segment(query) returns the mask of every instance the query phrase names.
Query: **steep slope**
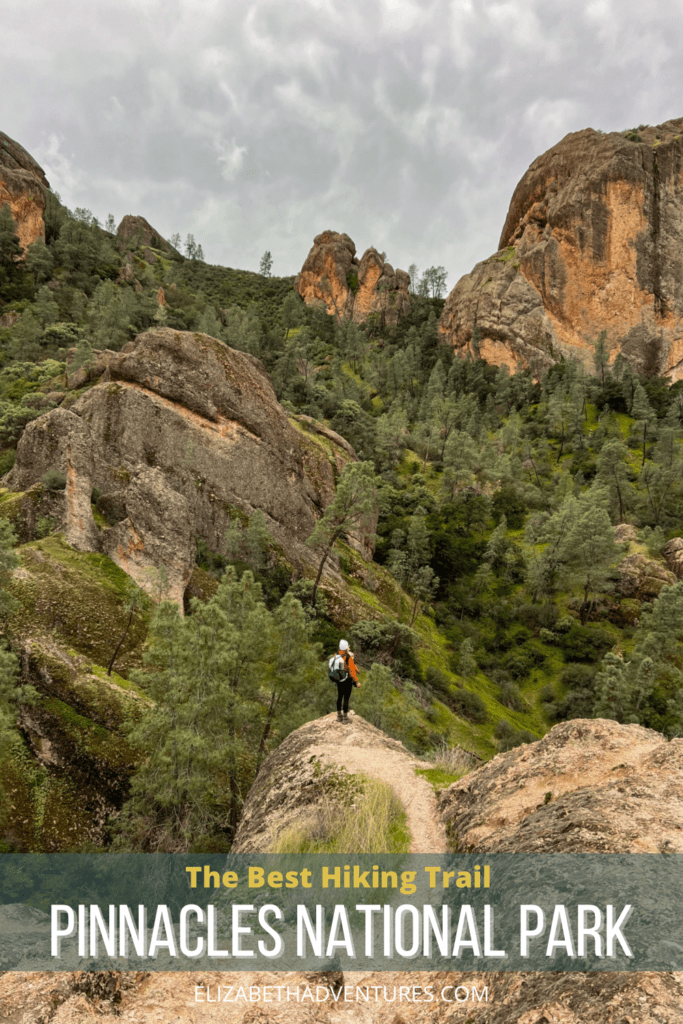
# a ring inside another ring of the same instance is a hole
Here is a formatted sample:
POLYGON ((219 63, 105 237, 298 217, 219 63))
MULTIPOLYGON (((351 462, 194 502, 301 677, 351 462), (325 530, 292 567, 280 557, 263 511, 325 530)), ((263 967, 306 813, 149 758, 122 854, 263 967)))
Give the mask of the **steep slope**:
POLYGON ((680 241, 683 230, 683 182, 681 178, 683 119, 673 119, 660 126, 607 134, 588 129, 571 134, 534 161, 515 189, 497 252, 458 282, 448 298, 440 321, 441 336, 461 354, 477 352, 495 365, 547 367, 561 356, 574 356, 592 368, 593 342, 603 330, 613 359, 621 352, 638 372, 669 373, 674 381, 683 375, 683 264, 680 241))

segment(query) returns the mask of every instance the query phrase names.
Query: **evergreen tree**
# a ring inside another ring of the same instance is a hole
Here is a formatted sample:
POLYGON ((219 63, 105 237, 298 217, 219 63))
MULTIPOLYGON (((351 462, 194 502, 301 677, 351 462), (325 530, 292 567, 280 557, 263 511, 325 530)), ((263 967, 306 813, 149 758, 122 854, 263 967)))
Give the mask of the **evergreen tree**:
POLYGON ((9 205, 5 203, 0 208, 0 269, 6 272, 13 270, 23 251, 16 233, 16 226, 9 205))
POLYGON ((269 277, 271 276, 273 261, 270 251, 266 251, 261 258, 259 266, 259 272, 262 276, 269 277))
POLYGON ((355 463, 349 462, 344 467, 338 481, 335 497, 326 510, 306 542, 308 546, 322 552, 310 602, 315 607, 316 595, 325 564, 331 553, 335 543, 344 538, 354 529, 368 530, 373 522, 377 511, 377 492, 372 462, 363 462, 355 463))
POLYGON ((598 480, 608 488, 611 498, 611 506, 618 517, 618 522, 623 524, 627 510, 632 504, 633 491, 628 474, 628 449, 621 440, 608 440, 603 446, 597 459, 598 471, 598 480))
POLYGON ((144 756, 131 787, 131 797, 119 821, 119 845, 147 851, 175 852, 210 843, 227 848, 236 827, 241 806, 262 757, 283 711, 288 712, 287 730, 303 721, 303 703, 316 707, 315 675, 320 679, 319 649, 309 647, 307 622, 299 602, 288 596, 274 615, 263 604, 261 589, 248 571, 239 580, 229 568, 213 598, 205 604, 193 599, 190 615, 182 620, 175 605, 162 601, 154 617, 144 671, 137 678, 154 702, 128 730, 130 739, 144 756))
POLYGON ((636 429, 640 431, 642 435, 642 446, 643 450, 642 454, 641 467, 645 465, 648 435, 648 430, 652 433, 656 426, 657 417, 649 402, 647 394, 641 384, 637 383, 633 396, 630 413, 634 420, 636 429))
POLYGON ((616 559, 617 550, 614 538, 614 530, 607 512, 595 498, 598 497, 590 492, 577 503, 577 515, 567 536, 564 566, 566 580, 570 586, 579 585, 583 594, 580 615, 582 624, 586 623, 594 595, 608 587, 609 569, 616 559))
POLYGON ((474 655, 474 646, 471 638, 466 638, 461 643, 458 660, 458 673, 465 678, 471 678, 477 673, 477 664, 474 655))
POLYGON ((36 285, 42 284, 47 281, 52 277, 55 261, 52 253, 40 236, 28 248, 26 252, 25 269, 32 274, 36 285))
POLYGON ((606 370, 609 364, 609 348, 607 342, 607 331, 602 331, 594 342, 594 364, 596 373, 600 378, 601 382, 604 388, 606 370))

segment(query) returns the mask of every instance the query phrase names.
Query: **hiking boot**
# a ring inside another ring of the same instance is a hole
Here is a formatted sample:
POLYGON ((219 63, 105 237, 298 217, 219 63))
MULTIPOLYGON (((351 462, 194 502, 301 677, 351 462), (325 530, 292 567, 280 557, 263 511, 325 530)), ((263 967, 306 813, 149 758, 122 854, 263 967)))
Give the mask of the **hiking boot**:
POLYGON ((344 718, 343 720, 342 714, 341 712, 337 712, 337 721, 339 722, 343 722, 344 718))
POLYGON ((348 714, 344 712, 342 722, 343 720, 343 724, 350 724, 350 720, 348 714))

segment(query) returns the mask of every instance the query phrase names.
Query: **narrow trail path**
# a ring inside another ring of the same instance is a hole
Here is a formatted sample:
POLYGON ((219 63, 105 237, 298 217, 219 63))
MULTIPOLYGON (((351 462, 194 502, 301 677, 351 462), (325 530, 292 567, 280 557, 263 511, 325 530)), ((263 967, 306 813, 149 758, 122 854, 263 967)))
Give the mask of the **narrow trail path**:
POLYGON ((352 774, 363 773, 390 785, 405 808, 411 839, 410 853, 447 853, 446 834, 437 812, 434 790, 425 778, 415 773, 415 768, 431 768, 431 764, 418 758, 396 741, 388 741, 384 734, 373 735, 367 727, 362 728, 352 711, 349 717, 350 724, 345 725, 337 722, 335 713, 320 720, 322 741, 310 747, 310 753, 320 756, 324 762, 342 766, 352 774))

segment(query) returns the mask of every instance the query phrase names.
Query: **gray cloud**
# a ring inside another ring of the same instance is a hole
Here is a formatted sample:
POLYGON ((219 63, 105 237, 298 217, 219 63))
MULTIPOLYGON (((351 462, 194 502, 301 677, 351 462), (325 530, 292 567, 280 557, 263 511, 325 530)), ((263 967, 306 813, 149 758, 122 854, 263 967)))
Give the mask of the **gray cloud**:
POLYGON ((72 0, 0 0, 3 45, 0 90, 5 102, 2 128, 35 155, 68 206, 87 206, 101 218, 140 212, 164 234, 194 232, 210 262, 255 269, 265 248, 273 252, 275 273, 296 273, 316 233, 328 227, 348 232, 361 250, 374 243, 398 266, 443 264, 449 272, 449 287, 476 262, 495 250, 513 188, 531 161, 568 132, 587 126, 615 130, 681 115, 682 69, 674 51, 683 20, 679 0, 507 0, 366 0, 362 5, 336 0, 101 0, 89 6, 72 0))

